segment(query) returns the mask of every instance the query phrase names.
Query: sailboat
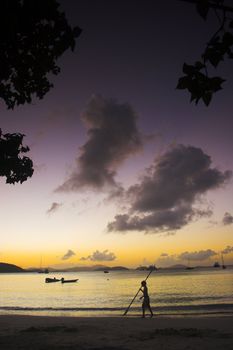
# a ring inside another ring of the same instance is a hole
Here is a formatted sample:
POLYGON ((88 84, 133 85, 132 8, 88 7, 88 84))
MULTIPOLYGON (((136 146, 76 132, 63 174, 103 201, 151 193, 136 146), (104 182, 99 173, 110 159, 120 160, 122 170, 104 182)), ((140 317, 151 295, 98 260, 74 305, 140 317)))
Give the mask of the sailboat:
POLYGON ((44 268, 43 270, 42 265, 42 258, 41 256, 40 263, 40 267, 38 271, 38 273, 48 274, 49 272, 48 268, 44 268))
POLYGON ((222 269, 226 269, 226 265, 224 263, 223 254, 221 254, 222 265, 222 269))
POLYGON ((186 270, 191 270, 195 268, 191 266, 190 265, 190 259, 188 259, 188 265, 186 266, 186 270))

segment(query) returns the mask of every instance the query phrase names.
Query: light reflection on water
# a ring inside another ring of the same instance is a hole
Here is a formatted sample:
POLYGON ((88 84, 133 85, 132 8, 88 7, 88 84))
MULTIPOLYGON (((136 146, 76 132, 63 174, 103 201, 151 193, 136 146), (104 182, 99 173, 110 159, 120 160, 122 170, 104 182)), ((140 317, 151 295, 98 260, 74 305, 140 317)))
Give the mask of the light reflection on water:
MULTIPOLYGON (((15 313, 74 316, 79 315, 90 316, 94 315, 98 316, 107 314, 118 315, 122 313, 138 290, 141 282, 147 275, 148 271, 114 271, 107 274, 100 272, 54 273, 47 275, 35 273, 13 274, 0 274, 1 285, 0 292, 0 314, 15 313), (79 282, 70 284, 52 283, 48 284, 44 282, 46 277, 51 277, 70 279, 78 278, 79 282)), ((152 306, 156 312, 161 314, 222 312, 233 311, 233 269, 222 269, 202 269, 175 271, 156 271, 151 274, 148 280, 148 287, 152 306)), ((140 312, 141 302, 138 297, 132 307, 130 313, 134 314, 140 312)))

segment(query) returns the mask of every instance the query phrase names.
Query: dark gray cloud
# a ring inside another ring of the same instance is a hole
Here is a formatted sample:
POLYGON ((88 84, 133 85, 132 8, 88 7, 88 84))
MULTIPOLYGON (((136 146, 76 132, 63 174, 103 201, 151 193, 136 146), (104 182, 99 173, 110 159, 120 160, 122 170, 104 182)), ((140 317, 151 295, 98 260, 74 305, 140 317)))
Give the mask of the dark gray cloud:
POLYGON ((180 254, 178 257, 181 260, 200 261, 203 261, 208 259, 213 256, 217 255, 218 253, 210 249, 206 249, 208 250, 203 250, 191 252, 187 252, 187 251, 180 254))
POLYGON ((123 103, 122 104, 113 99, 107 99, 100 96, 93 96, 89 102, 85 110, 82 115, 82 120, 87 128, 88 141, 80 148, 80 152, 77 159, 76 170, 70 176, 56 191, 77 191, 81 188, 103 189, 105 187, 116 188, 120 187, 115 180, 116 171, 118 167, 124 160, 142 149, 142 137, 137 128, 136 123, 137 116, 135 112, 129 104, 123 103))
POLYGON ((69 249, 66 254, 62 257, 62 260, 67 260, 71 258, 72 256, 76 255, 73 251, 69 249))
POLYGON ((57 211, 63 204, 61 203, 54 202, 50 205, 52 206, 47 210, 47 214, 51 214, 57 211))
POLYGON ((233 224, 233 216, 228 212, 227 211, 224 215, 223 219, 222 221, 224 225, 229 225, 233 224))
POLYGON ((222 252, 222 254, 228 254, 233 252, 233 246, 229 246, 229 244, 222 252))
POLYGON ((93 261, 114 261, 116 258, 115 254, 106 250, 105 250, 102 252, 98 250, 96 250, 93 254, 86 257, 82 257, 80 260, 84 261, 88 260, 93 261))
POLYGON ((116 215, 114 220, 108 224, 108 232, 117 231, 122 232, 134 230, 148 232, 152 233, 177 230, 188 224, 192 220, 213 214, 209 208, 200 209, 194 206, 198 204, 200 199, 207 191, 219 188, 231 177, 232 173, 229 171, 222 172, 216 168, 211 167, 211 158, 200 149, 192 146, 177 145, 168 151, 153 163, 151 167, 146 170, 140 183, 130 187, 125 194, 129 204, 129 209, 127 213, 116 215))

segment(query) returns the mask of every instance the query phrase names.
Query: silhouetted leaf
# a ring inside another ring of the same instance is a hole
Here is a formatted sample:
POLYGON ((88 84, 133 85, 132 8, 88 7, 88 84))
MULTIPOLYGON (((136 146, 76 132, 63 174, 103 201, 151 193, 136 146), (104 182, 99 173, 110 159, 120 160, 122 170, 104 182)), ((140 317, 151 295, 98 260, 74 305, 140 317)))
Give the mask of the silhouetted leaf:
POLYGON ((193 74, 195 71, 196 70, 194 66, 186 64, 185 62, 183 65, 183 73, 187 74, 188 75, 193 74))
POLYGON ((208 0, 199 0, 196 5, 196 9, 199 15, 205 20, 206 20, 208 14, 209 8, 209 4, 208 0))
POLYGON ((215 68, 219 63, 219 62, 223 60, 223 56, 222 53, 212 48, 208 48, 205 52, 203 56, 203 59, 204 57, 205 61, 209 61, 215 68))
POLYGON ((198 61, 196 62, 195 63, 195 68, 199 70, 203 69, 205 66, 205 64, 201 63, 203 62, 198 61))
POLYGON ((233 35, 229 32, 225 32, 223 36, 222 43, 223 41, 223 45, 226 45, 224 46, 229 47, 233 45, 233 35))
POLYGON ((77 26, 73 28, 69 26, 64 13, 59 10, 59 3, 55 0, 35 0, 31 1, 21 0, 16 0, 6 1, 1 1, 0 22, 0 40, 1 44, 0 57, 0 96, 5 102, 8 108, 13 108, 17 105, 27 103, 31 103, 32 97, 36 96, 40 99, 54 86, 49 81, 49 74, 58 74, 60 70, 56 63, 57 59, 68 49, 74 50, 75 46, 75 39, 81 34, 81 29, 77 26))
POLYGON ((21 153, 25 153, 29 151, 29 147, 22 145, 24 135, 19 133, 14 133, 12 134, 8 133, 0 136, 0 176, 6 176, 6 183, 13 184, 17 182, 23 183, 25 181, 30 177, 31 177, 34 171, 33 168, 33 163, 31 159, 27 157, 21 157, 21 153))
POLYGON ((189 78, 186 76, 179 78, 178 85, 177 83, 176 89, 184 89, 188 88, 189 84, 189 78))
POLYGON ((217 92, 217 91, 222 89, 221 84, 226 81, 220 77, 212 77, 214 78, 209 78, 209 80, 210 86, 213 92, 217 92))
POLYGON ((73 34, 76 39, 78 36, 80 36, 80 35, 82 31, 82 29, 77 26, 73 28, 73 34))
POLYGON ((212 98, 212 93, 210 92, 205 93, 202 97, 202 98, 206 106, 208 106, 212 98))

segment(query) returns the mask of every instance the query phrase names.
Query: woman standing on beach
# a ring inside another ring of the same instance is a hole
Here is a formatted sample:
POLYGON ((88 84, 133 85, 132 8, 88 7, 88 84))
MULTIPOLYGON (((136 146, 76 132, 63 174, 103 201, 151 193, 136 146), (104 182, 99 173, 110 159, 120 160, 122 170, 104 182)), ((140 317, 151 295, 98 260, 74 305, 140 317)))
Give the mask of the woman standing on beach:
POLYGON ((139 298, 142 299, 143 297, 142 308, 142 317, 145 318, 145 310, 148 309, 150 311, 151 315, 151 317, 153 317, 153 313, 150 304, 150 299, 148 294, 148 290, 147 286, 146 281, 142 281, 140 290, 143 294, 143 296, 139 298))

